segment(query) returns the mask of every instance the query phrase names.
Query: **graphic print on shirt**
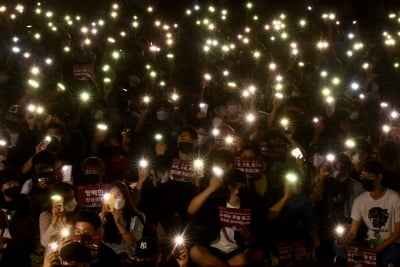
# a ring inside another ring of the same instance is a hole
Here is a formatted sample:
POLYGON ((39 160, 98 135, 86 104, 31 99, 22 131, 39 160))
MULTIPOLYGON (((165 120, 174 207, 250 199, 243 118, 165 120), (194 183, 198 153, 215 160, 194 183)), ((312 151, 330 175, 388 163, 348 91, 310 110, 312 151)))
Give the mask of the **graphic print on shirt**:
POLYGON ((384 242, 384 239, 381 238, 381 232, 387 231, 385 226, 388 220, 389 216, 387 209, 383 209, 379 207, 373 207, 375 208, 371 208, 368 212, 368 217, 371 222, 372 226, 373 224, 374 229, 370 229, 374 232, 374 239, 370 240, 369 241, 369 246, 373 248, 384 242), (380 229, 383 228, 385 229, 380 229))

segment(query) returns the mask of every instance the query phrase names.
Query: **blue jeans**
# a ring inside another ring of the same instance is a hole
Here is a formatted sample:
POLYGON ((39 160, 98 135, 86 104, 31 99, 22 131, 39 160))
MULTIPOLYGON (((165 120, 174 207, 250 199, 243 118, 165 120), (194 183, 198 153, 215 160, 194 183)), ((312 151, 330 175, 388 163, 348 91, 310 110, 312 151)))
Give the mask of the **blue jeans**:
MULTIPOLYGON (((389 263, 393 263, 395 267, 400 267, 400 244, 391 244, 391 245, 387 247, 378 254, 378 257, 379 265, 387 266, 389 263)), ((333 249, 336 255, 337 255, 344 259, 347 259, 347 253, 346 248, 341 248, 334 246, 333 249)), ((356 246, 359 244, 355 244, 356 246)))

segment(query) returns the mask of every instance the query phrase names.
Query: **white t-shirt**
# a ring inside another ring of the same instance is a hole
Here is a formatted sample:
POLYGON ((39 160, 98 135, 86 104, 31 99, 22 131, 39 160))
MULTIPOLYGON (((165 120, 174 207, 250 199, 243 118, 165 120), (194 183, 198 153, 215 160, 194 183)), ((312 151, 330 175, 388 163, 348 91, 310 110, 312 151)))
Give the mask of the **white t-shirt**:
POLYGON ((395 223, 400 221, 400 198, 398 193, 387 188, 384 196, 377 200, 374 199, 370 196, 370 192, 365 192, 356 198, 352 207, 351 218, 357 221, 363 220, 368 228, 367 236, 370 247, 375 247, 383 242, 395 231, 395 223))
MULTIPOLYGON (((209 245, 215 248, 216 248, 222 252, 228 254, 233 251, 239 248, 239 247, 236 242, 234 236, 234 232, 238 229, 231 227, 222 227, 220 231, 220 233, 216 240, 209 245)), ((239 206, 233 206, 228 203, 227 203, 226 207, 229 208, 240 208, 240 204, 239 206)))
MULTIPOLYGON (((103 243, 113 249, 116 254, 127 253, 130 259, 134 258, 135 252, 135 246, 130 246, 125 242, 123 238, 122 237, 121 243, 117 244, 115 243, 111 243, 105 242, 103 239, 103 243)), ((144 226, 139 217, 135 216, 136 217, 132 217, 130 222, 129 229, 129 233, 134 236, 135 239, 138 240, 142 238, 142 234, 144 226)))

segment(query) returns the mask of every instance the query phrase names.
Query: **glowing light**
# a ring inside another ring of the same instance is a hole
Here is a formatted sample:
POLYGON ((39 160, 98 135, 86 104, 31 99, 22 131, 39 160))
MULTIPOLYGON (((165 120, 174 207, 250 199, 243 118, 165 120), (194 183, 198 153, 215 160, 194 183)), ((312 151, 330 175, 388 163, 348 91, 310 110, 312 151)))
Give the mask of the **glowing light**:
POLYGON ((39 84, 36 80, 30 79, 29 78, 28 83, 31 87, 38 88, 39 86, 39 84))
POLYGON ((391 128, 389 125, 383 125, 382 128, 383 132, 386 133, 390 132, 391 128))
POLYGON ((392 111, 390 114, 391 118, 393 119, 397 119, 399 117, 399 113, 396 111, 392 111))
POLYGON ((247 114, 246 119, 249 123, 253 123, 254 122, 256 118, 254 114, 250 113, 251 114, 247 114))
POLYGON ((358 90, 360 86, 359 85, 358 83, 354 82, 352 83, 351 84, 351 89, 356 90, 358 90))
POLYGON ((327 154, 326 159, 326 160, 330 162, 334 161, 336 157, 335 156, 334 154, 327 154))
POLYGON ((212 79, 212 76, 210 74, 206 73, 205 75, 204 73, 204 79, 208 81, 212 79))
POLYGON ((141 159, 139 162, 139 166, 142 168, 147 168, 148 166, 148 161, 144 159, 141 159))
POLYGON ((204 166, 204 161, 201 159, 195 159, 193 163, 194 167, 197 169, 202 169, 204 166))
POLYGON ((149 96, 144 96, 143 98, 143 102, 147 104, 148 103, 152 100, 151 99, 149 96))
POLYGON ((291 183, 296 183, 298 179, 297 175, 296 175, 292 173, 287 173, 285 177, 288 182, 291 183))
POLYGON ((224 173, 223 169, 217 166, 214 166, 212 169, 212 170, 214 174, 215 175, 219 177, 221 177, 224 173))
POLYGON ((356 144, 355 144, 354 140, 350 139, 348 139, 345 141, 345 145, 347 148, 351 148, 351 149, 355 147, 356 144))
POLYGON ((30 71, 33 75, 36 75, 40 73, 40 71, 39 67, 35 66, 33 66, 30 71))
POLYGON ((336 233, 341 236, 345 233, 345 227, 341 225, 338 225, 335 230, 336 233))
POLYGON ((83 102, 87 102, 90 98, 90 94, 87 92, 83 92, 80 94, 80 98, 83 102))
POLYGON ((214 136, 218 136, 220 134, 220 130, 215 128, 212 130, 212 135, 214 136))

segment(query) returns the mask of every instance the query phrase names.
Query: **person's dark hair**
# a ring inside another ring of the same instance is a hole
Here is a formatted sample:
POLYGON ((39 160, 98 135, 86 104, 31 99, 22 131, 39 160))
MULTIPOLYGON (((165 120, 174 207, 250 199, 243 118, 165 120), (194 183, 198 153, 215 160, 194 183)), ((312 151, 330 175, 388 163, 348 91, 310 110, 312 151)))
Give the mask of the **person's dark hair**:
POLYGON ((228 164, 234 164, 235 160, 234 154, 231 152, 227 150, 215 150, 217 151, 213 151, 210 155, 210 161, 213 162, 222 162, 228 164))
POLYGON ((371 144, 366 141, 367 140, 361 139, 357 139, 355 149, 358 150, 359 150, 369 155, 373 152, 373 150, 371 144))
POLYGON ((9 167, 9 168, 4 169, 0 171, 0 186, 4 184, 5 183, 12 181, 20 181, 20 174, 14 169, 9 167))
POLYGON ((377 175, 385 173, 384 172, 384 168, 382 163, 376 160, 372 160, 365 162, 362 168, 362 171, 369 173, 372 173, 377 175))
POLYGON ((54 184, 51 186, 51 195, 60 195, 64 197, 65 197, 65 195, 72 191, 74 191, 74 189, 72 185, 68 183, 63 182, 59 182, 54 184))
POLYGON ((82 169, 83 171, 86 167, 90 167, 95 168, 100 170, 99 176, 103 176, 105 172, 105 166, 104 161, 100 158, 92 156, 85 159, 82 164, 82 169))
POLYGON ((80 263, 90 263, 92 258, 91 253, 89 248, 82 244, 78 242, 72 242, 62 247, 60 251, 60 255, 61 259, 70 262, 72 261, 80 263))
POLYGON ((56 129, 60 131, 62 133, 64 133, 64 129, 62 125, 60 123, 54 122, 50 122, 47 126, 47 130, 50 129, 56 129))
POLYGON ((50 165, 54 165, 56 160, 55 156, 49 151, 45 150, 42 150, 32 157, 32 165, 35 165, 39 163, 50 165))
POLYGON ((99 215, 91 211, 87 210, 80 210, 75 216, 73 220, 74 224, 74 225, 78 222, 86 222, 92 224, 97 231, 101 225, 101 221, 99 215))
POLYGON ((239 183, 242 184, 247 184, 247 179, 245 173, 241 171, 236 169, 232 169, 224 178, 225 183, 227 186, 230 185, 234 185, 239 183))
POLYGON ((184 132, 190 133, 189 134, 193 139, 197 140, 198 138, 198 134, 195 128, 194 128, 190 126, 182 128, 179 132, 178 135, 178 136, 184 132))

